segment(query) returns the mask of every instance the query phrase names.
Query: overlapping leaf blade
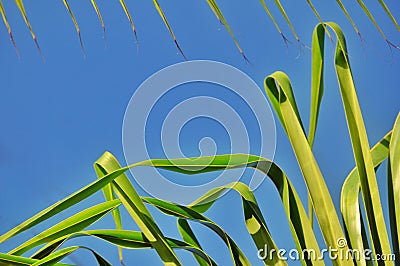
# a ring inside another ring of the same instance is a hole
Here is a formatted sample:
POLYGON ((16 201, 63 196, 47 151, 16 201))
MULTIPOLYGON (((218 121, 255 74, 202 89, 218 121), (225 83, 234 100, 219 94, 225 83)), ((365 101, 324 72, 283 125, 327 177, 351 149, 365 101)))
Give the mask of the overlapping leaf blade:
MULTIPOLYGON (((144 249, 153 248, 151 243, 142 232, 123 230, 88 230, 64 236, 49 243, 37 252, 32 258, 44 258, 50 254, 54 254, 54 251, 68 240, 75 238, 89 236, 98 238, 121 248, 132 249, 144 249)), ((216 265, 216 263, 201 249, 189 243, 166 237, 166 241, 171 248, 176 249, 182 249, 194 254, 203 261, 207 265, 216 265)), ((100 260, 96 257, 98 261, 100 260)))
MULTIPOLYGON (((177 222, 178 228, 183 240, 200 249, 202 249, 202 248, 198 240, 190 226, 189 222, 185 219, 181 218, 178 218, 177 222)), ((204 266, 208 265, 202 258, 195 254, 194 253, 194 257, 199 265, 200 266, 204 266)))
MULTIPOLYGON (((360 180, 363 199, 366 210, 368 224, 371 236, 372 246, 375 254, 391 254, 391 250, 383 214, 381 202, 371 154, 367 135, 354 85, 353 78, 349 63, 345 39, 343 33, 338 25, 334 23, 327 23, 328 26, 333 29, 337 37, 336 53, 335 58, 335 67, 338 79, 344 107, 355 160, 360 180)), ((391 266, 392 262, 385 262, 387 264, 391 266)))
POLYGON ((230 252, 234 265, 250 265, 250 263, 244 254, 233 240, 219 225, 197 212, 187 207, 157 199, 153 198, 143 198, 145 202, 146 202, 156 207, 160 210, 166 214, 181 218, 192 220, 200 223, 204 225, 212 230, 224 241, 230 252))
MULTIPOLYGON (((227 155, 217 155, 213 157, 183 158, 185 159, 154 159, 137 164, 140 165, 145 165, 188 174, 192 174, 244 167, 252 167, 262 172, 270 177, 277 189, 281 197, 293 236, 297 247, 300 253, 304 249, 314 249, 317 255, 319 254, 319 248, 305 210, 293 186, 285 174, 277 165, 270 161, 253 155, 237 154, 231 154, 227 155)), ((275 246, 272 239, 269 234, 267 227, 251 191, 242 183, 235 185, 229 185, 212 190, 191 205, 190 208, 201 213, 205 212, 218 199, 221 194, 228 189, 234 189, 241 194, 244 203, 246 222, 249 231, 254 232, 253 227, 258 227, 263 230, 256 231, 259 235, 256 236, 257 245, 263 245, 268 242, 271 246, 275 246)), ((301 262, 306 263, 314 263, 311 265, 319 265, 320 261, 313 261, 310 260, 301 262)))
POLYGON ((48 219, 72 206, 85 199, 101 189, 108 184, 117 177, 128 170, 128 167, 123 167, 108 174, 99 180, 95 181, 83 188, 60 201, 54 204, 42 211, 33 216, 7 232, 0 237, 0 243, 1 243, 14 236, 19 234, 40 223, 48 219))
MULTIPOLYGON (((27 258, 20 256, 11 255, 2 253, 0 253, 0 264, 3 265, 18 266, 27 265, 31 265, 39 261, 39 260, 27 258)), ((73 266, 69 264, 57 263, 53 265, 56 266, 73 266)))
MULTIPOLYGON (((303 174, 306 183, 313 203, 314 210, 327 246, 338 249, 337 240, 345 237, 341 227, 337 214, 324 179, 306 138, 299 114, 295 102, 289 78, 282 72, 276 72, 266 78, 265 83, 265 88, 268 96, 288 136, 303 174)), ((350 261, 345 259, 341 260, 333 260, 334 265, 352 265, 350 261)), ((344 251, 348 249, 345 246, 344 251)))
MULTIPOLYGON (((132 184, 125 174, 122 174, 112 182, 113 190, 125 207, 129 213, 155 249, 164 263, 167 264, 181 265, 181 264, 178 258, 166 241, 164 236, 149 212, 137 193, 132 184)), ((106 175, 122 168, 112 154, 106 151, 95 163, 96 167, 102 170, 102 172, 106 175)))
POLYGON ((394 252, 396 265, 400 264, 400 249, 399 245, 400 241, 400 113, 397 117, 393 130, 392 137, 390 140, 389 148, 388 179, 388 197, 389 209, 390 225, 392 240, 392 244, 394 252))
POLYGON ((95 251, 93 249, 82 246, 72 246, 70 247, 64 248, 53 253, 47 256, 33 264, 32 266, 50 266, 55 264, 55 263, 60 261, 74 252, 79 249, 85 249, 91 252, 94 256, 97 262, 98 266, 111 266, 111 264, 103 257, 95 251))
POLYGON ((118 200, 114 200, 96 205, 78 213, 59 223, 49 228, 22 244, 16 248, 9 252, 9 254, 14 255, 21 255, 33 248, 37 246, 51 241, 60 237, 64 235, 69 234, 80 231, 85 228, 89 226, 120 205, 122 203, 118 200))
MULTIPOLYGON (((368 239, 366 239, 364 223, 363 223, 361 215, 359 199, 360 189, 360 183, 357 168, 354 168, 347 177, 342 187, 341 198, 341 211, 346 233, 348 237, 349 244, 353 250, 357 250, 361 252, 368 249, 368 239)), ((391 138, 391 132, 388 132, 371 150, 371 155, 375 169, 377 169, 384 160, 388 157, 389 147, 389 142, 391 138)), ((370 260, 366 261, 365 258, 360 257, 360 259, 356 261, 357 265, 371 265, 372 263, 370 260)))

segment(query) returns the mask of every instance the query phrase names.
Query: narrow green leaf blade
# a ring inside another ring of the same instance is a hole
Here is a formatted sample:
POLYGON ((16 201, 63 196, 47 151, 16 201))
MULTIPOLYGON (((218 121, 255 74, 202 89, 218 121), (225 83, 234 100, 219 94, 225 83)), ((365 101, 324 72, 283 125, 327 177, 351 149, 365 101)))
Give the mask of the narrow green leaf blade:
POLYGON ((63 2, 65 6, 68 11, 73 22, 78 36, 82 52, 86 58, 86 55, 83 43, 81 36, 81 34, 79 26, 74 14, 67 1, 68 0, 63 0, 63 2))
MULTIPOLYGON (((179 217, 177 221, 178 229, 184 241, 200 249, 202 249, 202 248, 199 242, 189 224, 187 220, 179 217)), ((208 265, 208 263, 204 261, 201 257, 195 254, 194 253, 194 257, 200 266, 204 266, 208 265)))
POLYGON ((393 23, 396 27, 398 31, 400 31, 400 27, 396 20, 390 11, 386 4, 383 0, 378 0, 378 1, 382 7, 385 11, 388 16, 389 16, 393 23))
MULTIPOLYGON (((344 224, 350 245, 353 250, 358 250, 361 252, 369 248, 367 239, 363 237, 365 230, 361 215, 359 199, 360 189, 360 183, 357 168, 354 168, 347 177, 342 187, 341 198, 341 211, 344 224)), ((389 144, 391 137, 391 132, 388 132, 371 150, 371 155, 375 169, 377 169, 384 160, 388 157, 389 151, 389 144)), ((356 261, 357 265, 372 265, 372 261, 366 261, 365 258, 361 258, 356 261)))
MULTIPOLYGON (((391 250, 382 209, 381 201, 368 140, 364 123, 355 88, 348 58, 348 54, 344 34, 337 24, 331 22, 326 24, 335 32, 337 39, 335 61, 335 67, 337 75, 346 117, 355 160, 360 180, 363 200, 366 209, 367 219, 371 236, 372 246, 375 254, 391 254, 391 250)), ((394 263, 386 260, 384 264, 391 265, 394 263)), ((316 27, 322 27, 321 25, 316 27)))
MULTIPOLYGON (((345 237, 341 227, 337 214, 328 189, 304 132, 304 130, 295 103, 289 78, 282 72, 276 72, 266 78, 265 83, 265 88, 268 96, 289 138, 301 169, 309 192, 311 197, 316 216, 326 243, 331 248, 340 249, 336 241, 345 237)), ((352 265, 351 261, 345 259, 341 260, 333 260, 334 265, 352 265)), ((346 253, 347 247, 343 248, 346 253)))
POLYGON ((297 42, 300 42, 300 40, 297 33, 296 32, 293 25, 292 24, 283 6, 279 0, 274 0, 275 4, 276 4, 280 11, 287 23, 296 39, 297 42))
POLYGON ((20 55, 12 34, 11 28, 7 19, 5 11, 3 5, 2 1, 0 0, 0 13, 2 17, 4 23, 7 29, 11 42, 15 49, 17 54, 18 58, 20 58, 20 55))
POLYGON ((393 135, 390 141, 389 148, 388 178, 388 195, 389 209, 390 225, 392 240, 392 244, 394 252, 396 265, 400 264, 400 254, 399 250, 400 236, 400 113, 397 117, 393 130, 393 135))
POLYGON ((187 207, 165 201, 158 199, 145 197, 144 201, 156 207, 160 210, 166 214, 185 219, 189 219, 200 223, 204 225, 214 231, 225 243, 228 248, 232 258, 234 265, 250 265, 250 263, 244 254, 230 236, 218 225, 214 222, 205 217, 201 214, 187 207))
POLYGON ((23 222, 14 228, 4 234, 0 238, 0 243, 1 243, 14 236, 19 234, 40 223, 50 218, 68 208, 80 202, 93 194, 101 189, 112 181, 117 177, 128 170, 130 167, 124 167, 109 173, 101 179, 99 179, 60 201, 54 204, 23 222))
POLYGON ((125 14, 129 21, 133 32, 136 40, 137 43, 138 41, 138 39, 136 30, 133 20, 129 11, 124 1, 125 0, 119 0, 120 3, 125 13, 125 14))
POLYGON ((157 11, 162 19, 170 34, 178 50, 185 60, 187 60, 187 59, 180 46, 172 29, 165 15, 158 2, 158 0, 153 0, 154 5, 157 11))
POLYGON ((34 41, 41 56, 44 60, 44 56, 41 50, 36 36, 29 21, 24 7, 23 2, 22 0, 15 0, 15 4, 16 3, 19 10, 29 30, 34 41))
MULTIPOLYGON (((297 248, 300 252, 304 249, 313 249, 319 255, 319 248, 316 240, 309 220, 302 204, 293 186, 285 174, 277 165, 272 162, 254 155, 238 154, 230 154, 226 155, 217 155, 213 157, 184 158, 182 159, 155 159, 139 163, 136 165, 146 165, 187 174, 192 174, 236 168, 241 167, 252 167, 262 172, 270 177, 277 189, 281 197, 282 201, 297 248)), ((191 205, 191 209, 201 212, 205 212, 219 197, 227 189, 231 189, 231 186, 213 189, 191 205)), ((244 189, 241 193, 251 201, 251 194, 244 189)), ((256 216, 262 217, 261 211, 258 211, 256 216)), ((314 261, 315 266, 322 261, 314 261)), ((248 206, 254 206, 254 202, 247 205, 248 206)), ((258 209, 254 207, 253 212, 258 209)))
MULTIPOLYGON (((116 194, 139 227, 150 241, 164 263, 167 264, 182 265, 174 252, 166 241, 164 236, 144 204, 135 190, 132 184, 124 173, 113 181, 113 189, 116 194)), ((114 171, 118 171, 121 167, 115 157, 110 153, 106 151, 94 164, 106 174, 110 173, 114 171)))
POLYGON ((92 5, 98 17, 99 21, 101 24, 102 30, 103 28, 103 34, 105 40, 106 38, 106 31, 104 22, 100 11, 95 0, 91 0, 92 5))
MULTIPOLYGON (((112 184, 108 184, 102 189, 106 201, 112 201, 116 199, 112 188, 112 184)), ((116 226, 116 229, 121 230, 122 230, 122 222, 120 212, 118 208, 117 208, 112 211, 113 218, 116 226)), ((107 174, 107 172, 101 167, 97 164, 95 162, 94 167, 95 171, 99 179, 104 178, 107 174)), ((118 247, 119 258, 121 262, 123 261, 123 257, 122 248, 118 247)))
MULTIPOLYGON (((2 253, 0 253, 0 264, 3 265, 13 265, 13 266, 31 265, 37 262, 39 260, 27 258, 20 256, 11 255, 2 253)), ((69 264, 57 263, 52 265, 56 266, 73 266, 69 264)))
POLYGON ((118 199, 113 201, 107 202, 96 205, 78 213, 42 232, 16 248, 9 252, 9 254, 14 255, 20 255, 41 244, 46 243, 65 235, 80 231, 85 228, 89 226, 120 205, 121 203, 118 199))
POLYGON ((223 24, 230 35, 240 53, 244 58, 247 62, 247 59, 238 41, 230 27, 228 23, 218 5, 216 1, 214 0, 206 0, 208 4, 221 23, 223 24))

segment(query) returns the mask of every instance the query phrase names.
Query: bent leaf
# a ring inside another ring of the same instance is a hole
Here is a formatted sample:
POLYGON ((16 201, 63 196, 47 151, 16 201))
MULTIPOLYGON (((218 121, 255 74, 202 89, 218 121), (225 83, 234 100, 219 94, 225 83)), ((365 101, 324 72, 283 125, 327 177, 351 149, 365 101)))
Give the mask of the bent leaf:
POLYGON ((250 265, 250 263, 244 254, 229 235, 217 224, 199 213, 187 207, 157 199, 153 198, 148 198, 146 197, 142 199, 148 203, 156 207, 165 214, 174 216, 180 218, 192 220, 200 223, 204 225, 212 230, 224 241, 230 252, 234 265, 250 265))
POLYGON ((128 167, 124 167, 115 171, 111 172, 102 178, 92 183, 78 191, 38 213, 4 234, 0 238, 0 243, 1 243, 14 236, 19 234, 40 223, 50 218, 68 208, 72 206, 85 199, 101 189, 108 184, 117 177, 128 170, 128 167))
MULTIPOLYGON (((0 264, 5 265, 13 265, 18 266, 27 265, 31 265, 39 261, 39 260, 27 258, 20 256, 11 255, 2 253, 0 253, 0 264)), ((56 266, 73 266, 69 264, 57 263, 52 265, 56 266)))
MULTIPOLYGON (((231 154, 227 155, 217 155, 213 157, 209 156, 194 158, 172 159, 155 159, 138 163, 138 165, 146 165, 187 174, 192 174, 244 167, 251 167, 256 169, 269 176, 279 192, 296 245, 299 252, 305 249, 313 249, 319 255, 319 248, 316 240, 309 220, 302 204, 292 184, 283 171, 274 163, 268 160, 253 155, 239 154, 231 154)), ((219 197, 225 191, 232 188, 241 193, 244 204, 247 209, 244 213, 254 213, 253 217, 259 217, 255 220, 250 218, 249 230, 253 232, 251 225, 255 225, 254 221, 258 221, 260 228, 264 228, 262 232, 262 240, 268 239, 268 234, 264 220, 260 211, 255 203, 254 197, 252 193, 243 183, 239 185, 229 185, 212 190, 190 205, 191 209, 201 213, 205 212, 219 197)), ((313 265, 319 265, 320 261, 312 261, 313 265)), ((261 246, 261 241, 259 241, 260 235, 256 239, 261 246)), ((273 241, 269 239, 271 246, 273 241)), ((244 215, 248 218, 252 216, 244 215)), ((302 261, 303 265, 306 262, 302 261)))
MULTIPOLYGON (((368 249, 368 243, 365 234, 365 230, 361 215, 359 199, 360 189, 360 183, 357 168, 354 168, 347 177, 342 187, 341 196, 341 213, 348 239, 352 249, 362 251, 368 249)), ((392 132, 388 132, 371 150, 371 155, 373 160, 374 168, 377 169, 380 165, 388 156, 389 148, 389 144, 392 132)), ((365 258, 359 258, 361 259, 356 261, 357 265, 365 265, 365 263, 371 263, 371 261, 365 261, 365 258)))
POLYGON ((46 243, 65 235, 80 231, 85 228, 89 226, 120 205, 122 203, 118 200, 102 203, 95 206, 89 208, 74 215, 50 228, 46 230, 9 252, 9 254, 14 255, 20 255, 41 244, 46 243))
POLYGON ((71 246, 73 247, 68 247, 57 251, 33 264, 32 266, 40 266, 38 265, 45 266, 50 266, 61 260, 69 255, 75 251, 79 249, 85 249, 90 251, 94 256, 99 266, 111 266, 111 264, 104 258, 99 254, 93 250, 89 248, 82 246, 71 246))
MULTIPOLYGON (((132 184, 125 174, 122 174, 114 180, 112 184, 114 191, 125 207, 130 215, 152 244, 155 249, 164 263, 169 263, 179 265, 181 264, 178 258, 166 241, 164 236, 139 196, 135 190, 132 184)), ((121 167, 115 157, 110 153, 106 151, 95 163, 96 167, 102 171, 106 175, 115 171, 118 171, 121 167)), ((133 167, 133 165, 128 167, 133 167)))
POLYGON ((390 225, 392 240, 393 247, 395 258, 396 265, 400 264, 400 254, 399 250, 400 236, 400 113, 397 117, 393 130, 393 134, 389 144, 388 177, 388 197, 389 209, 390 225))
MULTIPOLYGON (((35 258, 44 257, 53 252, 60 246, 70 239, 81 237, 90 236, 95 237, 114 245, 122 248, 131 249, 146 249, 153 248, 151 243, 142 232, 123 230, 90 230, 86 231, 83 231, 64 236, 49 243, 37 252, 33 257, 35 258)), ((203 262, 206 262, 206 265, 217 265, 203 250, 196 247, 188 243, 183 242, 175 239, 166 237, 165 239, 170 247, 176 249, 182 249, 192 253, 201 258, 203 262)))

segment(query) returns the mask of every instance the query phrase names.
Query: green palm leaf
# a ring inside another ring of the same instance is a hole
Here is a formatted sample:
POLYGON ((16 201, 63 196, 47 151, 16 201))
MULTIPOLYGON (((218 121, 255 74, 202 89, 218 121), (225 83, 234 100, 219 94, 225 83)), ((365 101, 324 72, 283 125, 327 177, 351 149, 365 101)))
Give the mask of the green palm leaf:
POLYGON ((68 11, 73 22, 78 36, 82 52, 86 58, 85 48, 84 50, 83 42, 81 36, 81 34, 79 26, 74 14, 67 1, 68 0, 63 0, 63 2, 67 10, 68 11))
POLYGON ((4 23, 7 29, 11 42, 15 49, 17 54, 18 58, 20 58, 20 55, 12 34, 11 28, 7 19, 5 11, 3 5, 2 1, 0 0, 0 13, 2 17, 4 23))
POLYGON ((43 59, 44 59, 44 56, 41 50, 36 36, 29 21, 25 10, 24 5, 22 0, 15 0, 15 2, 25 22, 26 26, 27 26, 34 41, 39 52, 43 59))
MULTIPOLYGON (((89 230, 87 231, 83 231, 63 236, 58 239, 54 240, 46 245, 34 254, 32 258, 36 259, 40 258, 41 259, 45 258, 51 254, 69 239, 88 236, 95 237, 122 248, 129 249, 146 249, 153 248, 152 244, 142 232, 123 230, 89 230)), ((216 263, 201 249, 189 243, 166 237, 166 241, 171 248, 185 250, 194 254, 206 265, 216 265, 216 263)))
POLYGON ((393 247, 395 258, 396 265, 400 264, 400 254, 399 250, 400 236, 400 113, 397 117, 393 130, 393 134, 389 144, 388 177, 388 198, 389 208, 390 224, 392 240, 393 247))
MULTIPOLYGON (((342 187, 341 198, 341 212, 346 232, 352 249, 362 251, 368 249, 368 241, 366 238, 364 224, 362 220, 359 201, 360 187, 360 180, 358 174, 357 168, 354 168, 347 177, 342 187)), ((371 150, 371 155, 375 169, 377 169, 384 160, 388 157, 389 149, 389 142, 391 138, 391 132, 388 132, 371 150)), ((359 265, 372 264, 372 261, 365 261, 365 258, 361 258, 355 262, 359 265)))
POLYGON ((108 184, 113 180, 130 168, 124 167, 108 174, 102 178, 92 183, 76 192, 33 216, 7 232, 0 236, 0 243, 1 243, 14 236, 19 234, 40 223, 48 219, 74 205, 90 196, 101 189, 108 184))
MULTIPOLYGON (((193 174, 244 167, 251 167, 256 169, 269 176, 276 187, 280 195, 298 251, 301 252, 305 249, 314 249, 317 257, 319 254, 319 248, 316 240, 309 220, 302 204, 294 188, 289 180, 282 170, 277 165, 270 161, 253 155, 237 154, 231 154, 229 155, 219 155, 212 157, 187 158, 181 159, 155 159, 139 163, 136 165, 145 165, 188 174, 193 174)), ((241 194, 243 203, 247 227, 257 245, 263 247, 266 242, 271 246, 275 246, 272 239, 269 234, 267 227, 252 192, 243 183, 237 183, 214 189, 207 193, 202 197, 190 206, 191 209, 201 213, 205 212, 218 198, 222 193, 228 189, 233 189, 241 194), (258 227, 261 230, 253 230, 258 227)), ((322 261, 311 261, 317 266, 322 261)), ((309 261, 303 261, 303 263, 312 263, 309 261)))
MULTIPOLYGON (((181 265, 176 255, 167 242, 161 231, 135 190, 132 184, 125 174, 122 174, 114 180, 112 184, 114 191, 125 207, 139 227, 150 241, 164 263, 167 264, 181 265)), ((112 154, 106 151, 95 163, 96 167, 100 169, 105 175, 122 169, 118 162, 112 154)))
POLYGON ((105 202, 89 208, 76 214, 46 230, 9 252, 10 255, 21 255, 33 248, 44 243, 46 243, 58 238, 64 235, 73 233, 81 230, 89 226, 120 205, 121 203, 118 199, 113 201, 105 202))
MULTIPOLYGON (((27 258, 20 256, 11 255, 2 253, 0 253, 0 263, 1 265, 20 266, 27 265, 31 265, 39 261, 39 260, 27 258)), ((73 266, 69 264, 57 263, 52 265, 56 266, 73 266)))
POLYGON ((60 261, 71 254, 75 251, 79 249, 85 249, 90 251, 94 255, 99 266, 111 266, 111 264, 104 258, 96 252, 93 250, 89 248, 81 246, 71 246, 73 247, 68 247, 55 252, 52 254, 32 264, 32 266, 40 266, 38 265, 45 266, 51 266, 60 261))
POLYGON ((188 219, 198 222, 204 225, 212 230, 224 241, 230 252, 233 261, 235 266, 244 265, 250 265, 250 263, 244 254, 233 240, 219 225, 197 212, 187 207, 157 199, 153 198, 143 198, 144 201, 156 207, 164 213, 170 215, 181 218, 188 219))

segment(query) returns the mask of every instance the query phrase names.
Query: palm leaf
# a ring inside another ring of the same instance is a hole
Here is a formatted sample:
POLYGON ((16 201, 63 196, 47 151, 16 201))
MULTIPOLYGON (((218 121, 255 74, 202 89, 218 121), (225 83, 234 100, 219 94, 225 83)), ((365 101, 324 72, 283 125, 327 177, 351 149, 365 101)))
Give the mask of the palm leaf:
POLYGON ((297 42, 301 42, 300 41, 299 37, 294 28, 294 27, 291 22, 287 14, 280 1, 278 0, 274 0, 275 3, 279 9, 282 15, 286 21, 288 25, 296 39, 297 42))
MULTIPOLYGON (((289 79, 283 72, 276 72, 265 79, 265 87, 267 94, 270 99, 275 110, 291 142, 311 197, 316 216, 318 221, 327 246, 338 249, 337 239, 343 239, 344 235, 334 206, 324 179, 316 161, 312 153, 311 148, 306 138, 302 124, 298 113, 289 79)), ((345 259, 341 260, 338 259, 333 262, 336 265, 351 265, 350 261, 345 259)), ((346 246, 343 251, 346 252, 346 246)))
MULTIPOLYGON (((359 199, 360 189, 360 180, 358 174, 357 168, 354 168, 347 177, 342 187, 341 198, 341 211, 344 224, 350 245, 353 250, 363 251, 368 249, 368 243, 366 237, 364 236, 365 230, 361 215, 359 199)), ((389 142, 391 138, 391 132, 388 132, 371 150, 371 155, 375 169, 377 169, 384 160, 388 157, 389 149, 389 142)), ((365 261, 365 258, 361 258, 356 261, 357 265, 365 265, 365 263, 373 263, 370 261, 365 261)))
POLYGON ((187 59, 180 46, 172 29, 165 15, 158 2, 158 0, 153 0, 153 2, 155 6, 157 11, 162 19, 170 34, 178 50, 184 58, 186 61, 187 59))
POLYGON ((133 31, 136 42, 138 42, 138 39, 136 30, 133 20, 129 11, 124 1, 125 0, 119 0, 120 3, 122 8, 123 8, 124 12, 130 23, 132 30, 133 31))
POLYGON ((248 61, 239 43, 229 25, 222 12, 218 6, 215 0, 206 0, 208 4, 214 13, 217 17, 219 21, 223 24, 230 35, 240 53, 244 58, 247 62, 248 61))
POLYGON ((19 10, 25 22, 36 45, 39 52, 43 59, 44 59, 44 56, 41 50, 36 36, 29 21, 24 7, 23 2, 22 0, 15 0, 15 4, 16 3, 19 10))
POLYGON ((204 225, 212 230, 224 241, 230 252, 233 261, 235 266, 242 265, 250 265, 250 263, 244 254, 233 240, 219 225, 197 212, 187 207, 157 199, 153 198, 143 198, 144 201, 156 207, 164 213, 166 214, 185 219, 189 219, 200 223, 204 225))
MULTIPOLYGON (((114 194, 113 189, 111 184, 107 184, 102 190, 106 201, 112 201, 116 199, 115 195, 114 194)), ((120 212, 118 208, 115 208, 112 213, 115 224, 116 225, 116 229, 121 230, 122 230, 122 224, 120 212)), ((104 178, 107 174, 102 167, 95 163, 94 166, 95 171, 99 179, 100 179, 104 178)), ((122 248, 119 247, 118 250, 120 260, 122 263, 123 259, 122 248)))
MULTIPOLYGON (((229 169, 245 167, 251 167, 256 169, 269 176, 279 192, 298 251, 301 252, 305 249, 314 249, 317 256, 319 253, 319 248, 305 210, 292 184, 283 171, 277 165, 270 161, 253 155, 237 154, 231 154, 229 155, 219 155, 212 157, 187 158, 179 159, 155 159, 138 163, 137 165, 146 165, 187 174, 194 174, 229 169)), ((198 200, 191 205, 191 209, 201 213, 207 211, 218 198, 225 191, 229 189, 234 189, 241 194, 245 213, 246 223, 257 245, 264 247, 265 241, 269 241, 270 245, 274 245, 264 220, 252 193, 244 184, 240 183, 235 185, 233 184, 211 190, 198 200), (253 230, 259 227, 261 232, 253 230)), ((315 260, 311 262, 317 265, 322 262, 315 260)), ((303 261, 303 263, 312 263, 309 261, 303 261)))
POLYGON ((63 2, 70 15, 75 27, 79 40, 82 52, 86 58, 86 55, 82 40, 81 35, 80 29, 74 14, 67 1, 68 0, 63 0, 63 2))
MULTIPOLYGON (((190 226, 190 225, 187 220, 182 218, 178 218, 177 222, 178 228, 183 240, 188 243, 200 249, 202 249, 202 248, 199 242, 190 226)), ((200 266, 204 266, 208 265, 201 257, 194 253, 194 257, 200 266)))
MULTIPOLYGON (((328 23, 327 25, 334 30, 338 40, 337 40, 335 60, 335 67, 338 79, 347 121, 350 137, 352 144, 354 156, 360 180, 363 199, 366 210, 368 224, 372 242, 372 246, 375 254, 391 254, 390 246, 382 209, 373 163, 365 127, 357 97, 351 72, 349 62, 345 39, 340 27, 334 23, 328 23)), ((318 26, 322 30, 324 30, 321 25, 318 26)))
POLYGON ((400 236, 400 113, 397 117, 393 130, 393 134, 389 146, 389 152, 388 175, 388 192, 389 212, 392 241, 395 258, 396 265, 400 264, 400 254, 399 250, 400 236))
POLYGON ((358 35, 361 39, 361 34, 352 18, 351 17, 347 10, 343 4, 341 0, 336 0, 337 4, 338 4, 342 11, 345 15, 358 35))
POLYGON ((79 231, 89 226, 120 205, 122 203, 118 200, 114 200, 96 205, 78 213, 68 218, 48 229, 47 229, 31 239, 9 252, 9 254, 14 255, 21 255, 33 248, 44 243, 46 243, 58 238, 64 235, 79 231))
POLYGON ((370 20, 374 25, 375 27, 379 32, 386 42, 392 47, 397 48, 395 49, 400 49, 400 47, 399 47, 390 41, 388 39, 381 28, 378 24, 373 16, 362 0, 357 0, 358 3, 370 20))
POLYGON ((18 58, 20 58, 20 55, 17 47, 12 34, 11 28, 8 22, 5 11, 3 5, 2 1, 0 0, 0 12, 4 23, 6 27, 11 41, 16 51, 18 58))
POLYGON ((104 22, 100 11, 95 0, 91 0, 92 5, 98 17, 99 21, 101 24, 102 30, 103 28, 103 34, 105 40, 106 38, 106 31, 104 22))
MULTIPOLYGON (((181 265, 176 255, 166 241, 162 233, 144 204, 135 190, 132 184, 125 174, 122 174, 113 181, 113 189, 116 194, 139 227, 150 241, 164 263, 170 263, 175 265, 181 265)), ((96 167, 100 169, 106 175, 115 171, 122 169, 118 162, 112 154, 106 151, 95 163, 96 167)))
POLYGON ((378 1, 382 7, 385 11, 388 16, 389 16, 393 23, 396 27, 398 31, 400 31, 400 27, 396 20, 390 11, 386 4, 383 0, 378 0, 378 1))
POLYGON ((266 12, 272 21, 275 27, 283 39, 286 45, 287 45, 288 40, 283 33, 280 27, 275 18, 266 4, 265 0, 260 0, 260 2, 266 12))
MULTIPOLYGON (((16 266, 31 265, 39 261, 39 260, 27 258, 20 256, 11 255, 2 253, 0 253, 0 264, 5 265, 16 266)), ((57 263, 52 265, 56 266, 73 266, 69 264, 57 263)))
MULTIPOLYGON (((89 230, 87 231, 83 231, 63 236, 58 239, 54 240, 46 245, 34 254, 33 258, 44 258, 50 254, 54 254, 53 252, 68 240, 80 237, 89 236, 97 238, 122 248, 129 249, 146 249, 153 248, 151 243, 142 232, 123 230, 89 230)), ((171 238, 165 237, 166 241, 171 248, 176 249, 182 249, 194 254, 207 264, 204 265, 216 265, 216 263, 201 249, 188 243, 171 238)))
POLYGON ((76 192, 33 216, 7 232, 0 237, 0 243, 1 243, 14 236, 19 234, 40 223, 48 219, 74 205, 90 196, 101 189, 108 184, 113 180, 130 168, 125 167, 110 173, 76 192))

